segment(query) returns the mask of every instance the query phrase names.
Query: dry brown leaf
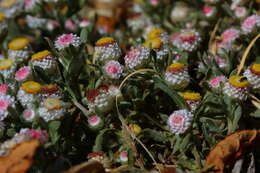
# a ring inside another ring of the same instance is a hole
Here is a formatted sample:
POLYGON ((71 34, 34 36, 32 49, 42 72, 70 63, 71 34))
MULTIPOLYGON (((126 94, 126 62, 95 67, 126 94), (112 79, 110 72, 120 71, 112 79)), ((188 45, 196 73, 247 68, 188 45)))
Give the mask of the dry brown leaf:
POLYGON ((104 168, 102 164, 100 162, 96 161, 87 161, 89 162, 85 162, 79 165, 75 166, 64 172, 62 173, 106 173, 104 168))
POLYGON ((232 165, 242 154, 246 149, 247 147, 251 147, 255 145, 260 142, 260 130, 243 130, 234 133, 228 136, 223 140, 218 143, 211 151, 208 155, 206 161, 206 165, 208 166, 213 165, 214 173, 224 173, 224 169, 225 169, 227 165, 232 165))
POLYGON ((33 157, 37 149, 40 145, 40 142, 37 140, 32 140, 30 141, 24 142, 18 145, 13 149, 12 150, 10 154, 5 157, 0 157, 0 172, 3 173, 26 173, 29 168, 31 167, 33 161, 33 157))
POLYGON ((211 33, 209 42, 209 46, 208 50, 211 54, 216 55, 217 50, 217 46, 216 33, 219 27, 219 25, 221 21, 221 19, 219 19, 216 24, 212 32, 211 33))

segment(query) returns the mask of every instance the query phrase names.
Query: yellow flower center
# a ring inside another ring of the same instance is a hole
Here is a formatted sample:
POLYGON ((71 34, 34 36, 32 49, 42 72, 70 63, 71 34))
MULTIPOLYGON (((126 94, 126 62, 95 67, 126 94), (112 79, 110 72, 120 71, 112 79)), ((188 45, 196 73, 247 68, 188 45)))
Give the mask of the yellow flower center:
POLYGON ((241 76, 233 75, 235 76, 231 76, 228 80, 229 82, 232 86, 240 88, 247 87, 249 83, 248 83, 247 79, 244 78, 246 77, 241 76))
POLYGON ((104 46, 114 43, 115 41, 113 38, 109 37, 105 37, 100 39, 96 42, 96 46, 104 46))
POLYGON ((200 93, 192 92, 184 92, 180 94, 182 95, 180 96, 182 96, 184 100, 190 100, 197 101, 201 99, 201 97, 200 93))
POLYGON ((256 73, 259 74, 260 72, 260 64, 254 64, 251 66, 251 70, 256 73))
POLYGON ((8 45, 9 49, 16 50, 20 50, 26 47, 27 45, 28 47, 29 41, 29 40, 25 38, 18 38, 16 39, 11 41, 8 45))
POLYGON ((0 63, 0 70, 5 70, 10 68, 11 66, 12 68, 13 62, 14 64, 13 60, 9 59, 3 59, 5 60, 1 60, 0 63))
POLYGON ((130 124, 129 127, 132 132, 136 135, 140 134, 142 130, 140 126, 136 124, 130 124))
POLYGON ((4 0, 0 1, 0 7, 1 7, 5 9, 11 8, 16 2, 16 0, 4 0))
POLYGON ((0 13, 0 22, 2 22, 5 18, 4 14, 2 13, 0 13))
POLYGON ((171 72, 175 72, 181 70, 185 68, 185 65, 182 63, 173 63, 175 64, 170 64, 172 65, 168 66, 166 70, 171 72))
POLYGON ((148 39, 154 39, 160 37, 160 35, 162 32, 162 30, 158 29, 154 29, 148 33, 148 39))
POLYGON ((22 90, 23 90, 28 93, 33 94, 34 94, 38 93, 41 89, 41 85, 39 83, 32 81, 28 81, 22 84, 22 90))
POLYGON ((42 59, 47 56, 51 54, 51 52, 47 50, 46 50, 33 54, 31 60, 33 61, 42 59))
POLYGON ((47 98, 44 102, 45 109, 46 108, 49 110, 57 110, 61 109, 62 102, 58 99, 54 98, 47 98))
POLYGON ((160 38, 153 38, 155 39, 150 39, 146 41, 143 45, 144 47, 154 49, 159 49, 161 46, 161 42, 160 38))

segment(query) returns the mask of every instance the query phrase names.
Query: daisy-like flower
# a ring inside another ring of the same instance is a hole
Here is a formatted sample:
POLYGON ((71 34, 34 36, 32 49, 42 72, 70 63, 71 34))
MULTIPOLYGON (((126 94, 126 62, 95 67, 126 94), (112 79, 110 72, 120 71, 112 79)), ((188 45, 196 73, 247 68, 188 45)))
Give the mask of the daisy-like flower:
POLYGON ((8 107, 10 106, 14 107, 15 100, 12 96, 6 95, 0 95, 0 121, 4 120, 8 115, 9 114, 8 111, 8 107))
POLYGON ((19 63, 24 61, 28 59, 30 54, 29 41, 28 39, 24 38, 19 38, 12 40, 8 45, 8 58, 9 58, 19 63))
POLYGON ((109 60, 111 61, 107 61, 103 68, 105 73, 109 78, 114 79, 118 79, 122 76, 123 70, 122 66, 119 62, 114 60, 109 60))
POLYGON ((141 133, 142 129, 138 124, 131 124, 130 123, 129 128, 133 134, 137 135, 141 133))
POLYGON ((149 58, 150 53, 149 49, 146 48, 142 46, 138 46, 140 47, 132 47, 130 51, 126 54, 124 58, 125 62, 125 65, 131 69, 137 69, 143 67, 147 62, 149 58))
POLYGON ((7 93, 7 91, 9 87, 7 84, 4 84, 0 85, 0 95, 6 95, 7 93))
POLYGON ((181 30, 181 32, 173 34, 173 35, 171 39, 173 45, 178 48, 183 50, 191 52, 195 50, 199 45, 200 41, 201 43, 201 38, 199 33, 192 29, 184 29, 186 30, 181 30))
POLYGON ((9 59, 2 59, 4 60, 0 60, 0 72, 3 76, 5 78, 11 78, 15 71, 16 66, 15 65, 13 60, 9 59))
POLYGON ((36 116, 35 111, 32 109, 25 109, 22 114, 22 117, 27 121, 33 121, 36 116))
POLYGON ((202 9, 203 14, 207 17, 209 18, 215 16, 216 12, 216 8, 213 6, 204 6, 202 9))
POLYGON ((256 29, 260 27, 260 16, 256 14, 252 15, 248 17, 244 20, 242 24, 241 29, 245 34, 249 34, 255 31, 256 31, 256 29))
POLYGON ((58 37, 55 42, 55 46, 58 50, 62 50, 70 46, 78 47, 81 44, 80 39, 77 35, 71 33, 69 34, 64 34, 58 37))
POLYGON ((46 50, 39 52, 32 55, 31 60, 31 64, 34 66, 38 66, 42 68, 44 70, 50 72, 54 72, 57 68, 57 63, 55 59, 56 59, 52 54, 50 51, 46 50))
POLYGON ((24 0, 24 6, 26 11, 30 11, 34 9, 38 4, 40 4, 41 1, 39 0, 24 0))
POLYGON ((234 42, 240 35, 240 31, 238 29, 230 28, 228 29, 227 29, 222 33, 221 37, 223 42, 230 43, 234 42))
POLYGON ((11 18, 14 17, 22 12, 23 8, 23 0, 1 0, 0 3, 0 11, 4 13, 4 14, 7 18, 11 18))
POLYGON ((149 32, 147 36, 148 40, 154 39, 156 38, 160 38, 161 41, 165 44, 167 44, 169 41, 169 37, 168 33, 161 30, 161 29, 156 28, 154 29, 153 29, 149 32))
POLYGON ((183 21, 187 19, 191 10, 186 3, 178 2, 174 7, 171 12, 171 15, 170 15, 172 22, 175 22, 173 23, 183 21))
POLYGON ((188 86, 188 85, 190 81, 190 77, 188 73, 187 67, 184 64, 180 63, 175 63, 167 67, 166 71, 164 75, 165 80, 169 86, 170 86, 175 89, 183 89, 188 86))
POLYGON ((65 21, 65 27, 67 30, 74 31, 77 29, 77 25, 70 19, 69 19, 65 21))
POLYGON ((161 40, 161 38, 157 37, 156 38, 147 40, 143 45, 144 47, 152 49, 156 52, 156 58, 160 60, 162 60, 164 56, 168 54, 169 52, 168 45, 163 43, 161 40))
POLYGON ((88 119, 88 123, 90 128, 94 130, 97 130, 102 128, 103 126, 103 120, 97 115, 92 115, 94 116, 90 116, 88 119))
POLYGON ((24 66, 22 67, 16 71, 15 76, 15 80, 20 81, 18 82, 23 82, 30 79, 32 76, 32 72, 30 67, 28 66, 24 66))
POLYGON ((260 64, 252 64, 251 66, 247 68, 247 69, 243 74, 243 76, 245 76, 252 87, 254 89, 260 89, 260 64))
POLYGON ((223 90, 224 93, 230 97, 234 99, 242 100, 246 100, 248 96, 248 85, 249 85, 248 81, 245 77, 241 76, 239 76, 233 75, 235 76, 231 76, 225 84, 223 90))
POLYGON ((45 99, 41 104, 40 108, 38 109, 38 113, 40 117, 44 119, 46 122, 57 119, 62 118, 60 117, 64 116, 65 112, 66 111, 64 107, 64 103, 60 100, 56 98, 52 97, 48 97, 50 98, 45 99))
POLYGON ((59 23, 55 20, 48 20, 46 26, 47 30, 52 31, 58 27, 59 27, 59 23))
POLYGON ((61 98, 62 94, 62 93, 58 85, 54 84, 50 84, 48 85, 44 85, 41 90, 40 95, 41 100, 43 100, 49 97, 57 98, 61 98))
POLYGON ((26 15, 25 19, 28 26, 33 29, 40 28, 44 28, 47 22, 47 19, 36 17, 30 15, 26 15))
POLYGON ((103 112, 107 112, 110 111, 113 107, 114 99, 115 97, 110 94, 109 91, 109 87, 105 86, 103 86, 96 89, 91 90, 87 92, 86 97, 88 101, 88 106, 90 110, 94 111, 96 106, 101 111, 103 112))
POLYGON ((38 94, 40 93, 41 89, 41 85, 39 83, 32 81, 28 81, 23 83, 19 90, 17 95, 17 99, 19 100, 23 107, 32 108, 34 103, 38 98, 38 94))
POLYGON ((48 134, 46 130, 40 130, 30 129, 29 132, 32 139, 38 139, 41 143, 42 144, 46 143, 48 140, 48 134))
POLYGON ((128 163, 128 152, 126 151, 121 151, 119 157, 120 162, 124 164, 125 162, 125 164, 128 163))
POLYGON ((94 55, 98 60, 102 61, 113 60, 113 59, 116 60, 122 55, 121 50, 119 46, 115 40, 113 38, 109 37, 105 37, 100 39, 99 39, 96 43, 94 55))
POLYGON ((84 19, 82 19, 79 24, 79 27, 82 28, 89 26, 91 23, 91 21, 86 18, 84 19))
POLYGON ((149 0, 150 4, 154 6, 157 6, 160 2, 160 0, 149 0))
POLYGON ((242 18, 246 17, 247 13, 247 9, 244 7, 238 7, 234 9, 235 16, 238 18, 242 18))
POLYGON ((168 119, 168 125, 170 128, 171 132, 177 135, 185 133, 187 130, 191 125, 193 118, 193 114, 187 110, 185 109, 181 109, 183 110, 178 110, 173 112, 168 119))
POLYGON ((217 76, 213 78, 208 82, 208 83, 211 88, 216 89, 220 87, 221 85, 221 83, 225 83, 226 81, 226 77, 224 76, 217 76))
POLYGON ((7 31, 7 25, 8 27, 7 22, 3 13, 0 13, 0 37, 4 32, 5 34, 6 29, 7 31))
POLYGON ((127 18, 127 24, 129 28, 132 28, 130 29, 134 32, 136 32, 143 29, 145 27, 147 20, 146 22, 144 15, 143 17, 142 13, 134 13, 130 15, 127 18))
POLYGON ((201 98, 201 97, 200 93, 192 92, 185 92, 181 93, 181 95, 185 101, 188 105, 192 113, 193 112, 194 112, 199 104, 200 104, 201 98))

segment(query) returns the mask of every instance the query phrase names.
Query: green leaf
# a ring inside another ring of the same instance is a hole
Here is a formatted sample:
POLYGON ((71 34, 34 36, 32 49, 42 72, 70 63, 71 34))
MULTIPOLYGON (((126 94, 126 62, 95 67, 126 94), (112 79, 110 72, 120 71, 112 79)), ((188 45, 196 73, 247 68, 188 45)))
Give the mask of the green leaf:
POLYGON ((54 144, 59 140, 60 136, 58 130, 60 128, 61 122, 59 121, 53 121, 49 123, 49 133, 51 140, 52 144, 54 144))
POLYGON ((95 145, 93 147, 93 152, 98 152, 103 150, 103 145, 104 137, 106 133, 107 132, 111 129, 104 129, 100 131, 95 140, 95 145))
POLYGON ((153 139, 154 141, 161 142, 165 142, 169 139, 166 138, 168 137, 159 132, 155 130, 151 129, 147 129, 149 128, 145 129, 142 131, 142 135, 145 137, 153 139))
POLYGON ((155 84, 155 88, 158 89, 160 89, 169 95, 177 105, 178 107, 182 109, 186 109, 188 108, 184 100, 177 92, 166 85, 162 80, 157 77, 154 77, 155 84))
POLYGON ((88 35, 89 33, 87 28, 83 28, 81 31, 80 36, 80 40, 84 43, 86 43, 88 39, 88 35))

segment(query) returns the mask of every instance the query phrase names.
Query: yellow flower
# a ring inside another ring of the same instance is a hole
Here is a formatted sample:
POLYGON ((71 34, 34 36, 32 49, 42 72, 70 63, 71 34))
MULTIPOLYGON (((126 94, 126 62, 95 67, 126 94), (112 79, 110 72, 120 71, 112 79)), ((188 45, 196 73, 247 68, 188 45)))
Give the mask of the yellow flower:
POLYGON ((16 0, 3 0, 1 1, 0 2, 0 7, 7 9, 12 7, 16 2, 16 0))
POLYGON ((251 66, 251 70, 255 73, 259 75, 260 75, 260 64, 254 64, 251 66))
POLYGON ((130 124, 129 127, 132 132, 136 135, 140 134, 142 130, 140 126, 136 124, 130 124))
POLYGON ((4 14, 2 13, 0 13, 0 22, 2 22, 5 18, 4 14))
POLYGON ((246 78, 242 76, 234 75, 235 76, 231 76, 228 80, 229 82, 232 86, 240 88, 247 87, 249 83, 248 82, 246 78))
POLYGON ((26 92, 31 94, 35 94, 38 93, 41 89, 41 85, 39 83, 32 81, 28 81, 22 84, 22 90, 26 92))
POLYGON ((14 64, 13 60, 9 59, 3 59, 5 60, 1 60, 0 63, 0 70, 5 70, 10 68, 11 66, 12 68, 13 62, 14 64))
POLYGON ((42 59, 47 56, 51 54, 51 52, 47 50, 46 50, 33 54, 31 60, 33 61, 42 59))
POLYGON ((161 39, 159 38, 156 38, 148 40, 142 45, 147 48, 158 49, 161 47, 161 39))
POLYGON ((18 38, 16 39, 11 41, 8 45, 9 49, 16 50, 20 50, 26 47, 27 45, 28 47, 29 41, 29 40, 25 38, 18 38))
POLYGON ((47 98, 44 102, 44 107, 49 110, 59 110, 61 107, 62 103, 59 99, 53 98, 47 98))
POLYGON ((60 9, 61 14, 66 15, 68 11, 68 6, 65 5, 65 6, 60 9))
POLYGON ((96 46, 105 46, 115 42, 115 40, 113 38, 109 37, 104 37, 100 39, 96 42, 96 46))
POLYGON ((168 66, 166 70, 170 72, 175 72, 181 70, 185 68, 185 65, 182 63, 173 63, 175 64, 170 64, 172 65, 168 66))
POLYGON ((160 29, 154 29, 148 33, 148 39, 154 39, 160 37, 160 36, 162 32, 162 30, 160 29))
POLYGON ((190 100, 197 101, 201 99, 201 97, 200 93, 192 92, 184 92, 180 94, 182 95, 180 96, 182 96, 184 100, 190 100))

